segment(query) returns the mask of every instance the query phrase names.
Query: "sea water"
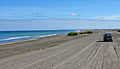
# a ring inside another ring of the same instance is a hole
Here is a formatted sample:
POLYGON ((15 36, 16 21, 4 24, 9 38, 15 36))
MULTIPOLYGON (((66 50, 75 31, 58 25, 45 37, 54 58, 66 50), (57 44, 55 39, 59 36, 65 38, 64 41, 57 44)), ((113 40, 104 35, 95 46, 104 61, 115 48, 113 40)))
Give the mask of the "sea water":
POLYGON ((0 31, 0 43, 3 43, 8 42, 21 40, 34 38, 41 37, 53 36, 54 35, 67 33, 72 32, 77 30, 31 30, 29 31, 0 31))

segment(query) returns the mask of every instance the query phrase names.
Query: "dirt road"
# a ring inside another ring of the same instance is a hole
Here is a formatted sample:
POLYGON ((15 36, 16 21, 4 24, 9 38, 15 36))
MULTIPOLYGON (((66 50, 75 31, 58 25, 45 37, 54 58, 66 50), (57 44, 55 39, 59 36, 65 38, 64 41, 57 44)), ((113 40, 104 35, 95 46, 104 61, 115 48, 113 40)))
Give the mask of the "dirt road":
POLYGON ((120 60, 119 56, 120 54, 120 50, 118 41, 117 36, 113 36, 114 42, 103 42, 101 41, 102 39, 103 32, 102 32, 100 33, 93 34, 87 37, 81 38, 83 39, 78 39, 64 43, 62 45, 42 50, 29 53, 25 54, 19 55, 14 56, 2 59, 0 59, 0 69, 120 69, 120 64, 119 60, 120 60))

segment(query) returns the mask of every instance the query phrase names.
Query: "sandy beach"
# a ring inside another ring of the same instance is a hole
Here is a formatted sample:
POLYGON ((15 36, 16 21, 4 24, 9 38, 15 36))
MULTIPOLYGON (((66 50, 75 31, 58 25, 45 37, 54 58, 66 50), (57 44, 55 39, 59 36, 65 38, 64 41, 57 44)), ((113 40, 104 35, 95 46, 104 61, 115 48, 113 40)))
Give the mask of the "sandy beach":
POLYGON ((120 37, 120 33, 115 31, 107 30, 97 30, 97 32, 94 31, 94 33, 89 35, 85 35, 73 36, 68 37, 66 34, 57 35, 43 38, 38 38, 27 40, 19 41, 12 43, 0 45, 0 69, 90 69, 120 69, 120 47, 120 37), (113 42, 103 42, 103 34, 108 32, 113 34, 113 42))
POLYGON ((5 43, 0 43, 0 58, 4 58, 9 56, 21 54, 34 51, 36 50, 40 50, 55 46, 59 46, 59 45, 68 41, 69 41, 85 37, 85 36, 89 36, 87 35, 82 35, 70 37, 67 36, 67 34, 60 34, 58 35, 51 36, 45 37, 35 38, 29 39, 18 41, 11 42, 5 43))
POLYGON ((120 0, 1 0, 0 3, 0 57, 0 69, 120 69, 120 6, 120 0))

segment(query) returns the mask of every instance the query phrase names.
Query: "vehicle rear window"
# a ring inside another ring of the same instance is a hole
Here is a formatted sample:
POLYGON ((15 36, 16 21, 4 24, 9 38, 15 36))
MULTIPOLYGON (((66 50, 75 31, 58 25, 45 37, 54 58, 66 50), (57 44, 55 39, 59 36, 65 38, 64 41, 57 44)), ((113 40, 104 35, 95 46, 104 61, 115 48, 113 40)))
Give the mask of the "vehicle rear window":
POLYGON ((105 36, 111 36, 111 34, 105 34, 105 36))

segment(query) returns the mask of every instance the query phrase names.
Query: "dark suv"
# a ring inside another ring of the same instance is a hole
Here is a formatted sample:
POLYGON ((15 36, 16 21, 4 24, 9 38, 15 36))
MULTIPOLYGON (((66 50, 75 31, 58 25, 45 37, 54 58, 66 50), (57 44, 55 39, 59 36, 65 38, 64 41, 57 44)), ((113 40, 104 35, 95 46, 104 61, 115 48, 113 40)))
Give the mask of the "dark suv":
POLYGON ((112 35, 111 33, 105 33, 104 36, 103 41, 106 41, 104 42, 108 41, 113 42, 112 35))

